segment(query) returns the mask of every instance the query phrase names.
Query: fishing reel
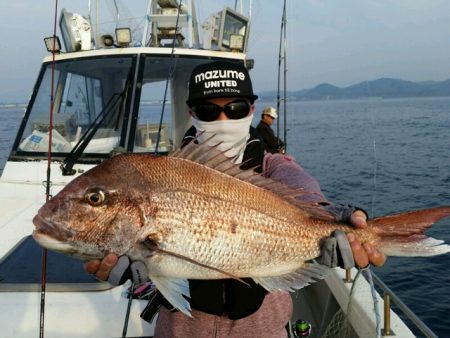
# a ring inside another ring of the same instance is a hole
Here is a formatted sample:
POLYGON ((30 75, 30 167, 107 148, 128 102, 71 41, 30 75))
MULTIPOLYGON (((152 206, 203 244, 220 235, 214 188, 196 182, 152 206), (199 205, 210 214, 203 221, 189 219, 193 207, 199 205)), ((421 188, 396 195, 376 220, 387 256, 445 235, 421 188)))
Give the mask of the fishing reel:
POLYGON ((300 338, 309 337, 312 328, 310 323, 304 320, 300 319, 299 318, 292 326, 292 331, 294 335, 295 338, 300 338))

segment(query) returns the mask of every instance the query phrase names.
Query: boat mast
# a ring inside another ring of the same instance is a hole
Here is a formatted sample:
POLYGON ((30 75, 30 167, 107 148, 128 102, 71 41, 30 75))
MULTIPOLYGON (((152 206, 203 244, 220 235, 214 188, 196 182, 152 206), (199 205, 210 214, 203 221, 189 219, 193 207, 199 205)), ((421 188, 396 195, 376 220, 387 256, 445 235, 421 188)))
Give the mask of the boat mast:
POLYGON ((146 41, 148 33, 149 25, 149 18, 151 13, 152 7, 152 1, 150 0, 148 2, 146 13, 146 17, 144 26, 143 31, 141 43, 142 46, 147 46, 147 41, 146 41))

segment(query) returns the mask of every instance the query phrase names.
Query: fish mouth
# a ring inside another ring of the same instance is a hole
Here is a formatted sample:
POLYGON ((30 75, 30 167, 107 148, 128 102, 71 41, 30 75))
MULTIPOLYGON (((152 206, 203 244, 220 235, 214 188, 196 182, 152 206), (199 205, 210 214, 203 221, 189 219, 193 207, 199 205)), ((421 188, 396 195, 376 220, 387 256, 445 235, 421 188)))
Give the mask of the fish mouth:
POLYGON ((40 237, 47 237, 62 242, 68 241, 71 238, 73 238, 76 232, 66 227, 66 226, 49 222, 44 219, 38 214, 34 217, 33 222, 36 228, 33 232, 33 238, 40 237))
POLYGON ((73 240, 77 232, 62 225, 49 222, 44 219, 39 215, 35 215, 33 222, 36 228, 32 234, 33 239, 40 245, 45 248, 60 253, 73 256, 83 260, 96 259, 101 259, 105 254, 96 248, 89 248, 85 247, 82 253, 79 248, 82 244, 73 240))
POLYGON ((72 245, 66 242, 62 242, 46 234, 40 232, 36 230, 34 230, 32 234, 33 239, 40 245, 47 249, 58 252, 63 253, 69 253, 73 251, 73 249, 72 245))

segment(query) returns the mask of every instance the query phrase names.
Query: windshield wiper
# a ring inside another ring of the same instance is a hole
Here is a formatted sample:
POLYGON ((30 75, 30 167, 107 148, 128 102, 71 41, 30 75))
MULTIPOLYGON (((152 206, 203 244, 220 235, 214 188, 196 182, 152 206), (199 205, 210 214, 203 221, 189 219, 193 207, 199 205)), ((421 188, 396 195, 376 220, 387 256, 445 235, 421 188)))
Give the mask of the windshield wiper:
POLYGON ((73 175, 77 172, 73 168, 74 164, 79 158, 85 149, 107 117, 111 115, 111 113, 115 111, 118 106, 118 104, 122 104, 123 100, 125 96, 126 90, 121 93, 117 93, 113 94, 111 98, 107 103, 104 108, 100 113, 94 120, 68 155, 64 160, 61 165, 62 175, 73 175))
MULTIPOLYGON (((61 165, 62 175, 74 175, 76 171, 73 168, 74 164, 79 158, 100 127, 106 119, 118 107, 123 104, 127 96, 127 93, 130 87, 131 83, 131 78, 133 73, 131 69, 130 69, 127 76, 125 85, 122 92, 113 94, 112 96, 106 104, 104 108, 89 127, 74 147, 66 158, 61 165)), ((119 121, 116 123, 119 124, 119 121)))

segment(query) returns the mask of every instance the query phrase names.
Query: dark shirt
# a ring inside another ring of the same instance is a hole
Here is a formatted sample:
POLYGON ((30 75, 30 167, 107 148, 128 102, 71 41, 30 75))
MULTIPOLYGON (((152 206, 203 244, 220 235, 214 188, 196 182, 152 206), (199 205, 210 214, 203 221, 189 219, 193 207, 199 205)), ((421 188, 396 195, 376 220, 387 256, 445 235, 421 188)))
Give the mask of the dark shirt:
POLYGON ((257 126, 256 128, 263 140, 265 148, 265 150, 271 153, 275 153, 280 152, 281 148, 285 147, 284 146, 284 143, 279 138, 275 136, 273 131, 271 127, 268 124, 261 120, 257 126))

